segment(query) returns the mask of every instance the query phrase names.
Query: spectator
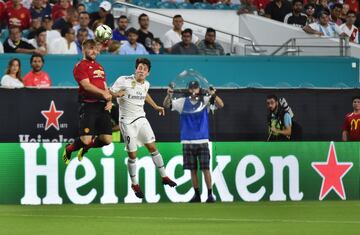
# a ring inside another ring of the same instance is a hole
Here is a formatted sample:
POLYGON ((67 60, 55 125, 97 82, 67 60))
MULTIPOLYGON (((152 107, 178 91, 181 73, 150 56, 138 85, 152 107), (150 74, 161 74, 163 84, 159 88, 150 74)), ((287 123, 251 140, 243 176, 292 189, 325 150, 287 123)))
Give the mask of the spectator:
POLYGON ((256 15, 258 14, 258 10, 256 5, 254 4, 254 0, 241 0, 241 4, 238 11, 237 10, 237 14, 256 14, 256 15))
POLYGON ((153 38, 154 38, 153 34, 149 31, 149 18, 146 14, 142 13, 138 18, 138 22, 140 27, 138 31, 138 36, 139 34, 138 41, 138 42, 144 45, 147 51, 150 51, 151 49, 151 43, 153 38))
POLYGON ((357 0, 345 0, 344 3, 349 5, 349 10, 353 10, 357 15, 359 12, 359 1, 357 0))
POLYGON ((51 87, 51 80, 48 74, 42 70, 44 64, 44 60, 43 56, 38 54, 35 54, 31 56, 30 60, 30 64, 32 68, 32 69, 29 73, 25 75, 23 79, 24 85, 26 87, 31 87, 44 88, 51 87))
POLYGON ((207 28, 206 34, 205 35, 205 39, 199 42, 197 46, 198 46, 199 54, 204 55, 225 55, 223 47, 218 43, 216 41, 216 31, 212 28, 207 28))
POLYGON ((44 3, 44 0, 32 0, 32 5, 30 9, 30 14, 32 19, 36 18, 40 18, 41 19, 46 15, 51 15, 51 7, 49 3, 44 3))
POLYGON ((30 25, 30 13, 28 9, 22 6, 21 1, 22 0, 12 0, 12 4, 11 6, 7 8, 6 13, 7 11, 8 27, 13 26, 18 26, 22 28, 20 29, 28 29, 30 25))
POLYGON ((68 25, 62 29, 61 33, 61 37, 51 42, 48 53, 51 54, 76 54, 78 53, 77 48, 75 42, 75 32, 71 25, 68 25))
POLYGON ((35 38, 28 41, 29 43, 37 49, 44 51, 44 53, 45 55, 47 51, 46 38, 47 38, 46 34, 47 32, 45 28, 44 27, 40 27, 40 28, 36 30, 35 37, 35 38))
POLYGON ((345 116, 343 125, 342 130, 342 140, 345 141, 360 141, 360 96, 354 96, 352 100, 353 112, 349 113, 345 116))
POLYGON ((157 55, 162 54, 164 54, 163 47, 163 45, 160 39, 158 38, 154 38, 152 41, 151 46, 151 50, 148 52, 151 54, 157 55))
POLYGON ((286 0, 274 0, 270 2, 269 2, 265 9, 265 16, 272 19, 277 21, 284 22, 284 19, 287 14, 291 12, 291 4, 286 0))
POLYGON ((342 8, 343 7, 342 4, 338 3, 334 4, 333 4, 331 8, 331 12, 330 21, 334 23, 339 26, 343 23, 340 17, 341 16, 342 8))
POLYGON ((66 15, 57 19, 54 23, 52 27, 52 28, 61 32, 63 28, 68 27, 66 26, 71 25, 72 28, 78 20, 78 12, 73 8, 68 8, 66 12, 66 15))
POLYGON ((20 88, 24 87, 23 80, 22 82, 21 75, 21 63, 19 59, 15 58, 9 61, 8 66, 6 72, 6 74, 2 77, 1 81, 1 85, 2 87, 11 88, 20 88))
POLYGON ((81 3, 77 5, 77 9, 76 7, 78 13, 85 12, 86 12, 86 8, 84 4, 82 3, 81 3))
POLYGON ((88 38, 86 39, 93 39, 95 38, 94 33, 89 27, 90 19, 90 15, 89 13, 85 11, 86 12, 81 12, 79 15, 79 24, 74 26, 74 28, 76 35, 78 34, 78 30, 80 29, 84 29, 87 30, 88 34, 88 38))
POLYGON ((310 3, 310 4, 305 5, 305 7, 304 7, 307 18, 307 20, 306 24, 308 25, 316 22, 316 17, 314 16, 315 12, 315 5, 310 3))
MULTIPOLYGON (((166 51, 166 52, 171 53, 171 48, 176 44, 182 41, 181 37, 183 24, 184 24, 184 21, 181 15, 175 15, 173 18, 173 29, 169 30, 165 35, 164 40, 164 47, 166 51)), ((198 38, 196 35, 192 35, 192 43, 196 43, 198 42, 198 38)))
POLYGON ((50 15, 45 15, 42 19, 42 27, 43 27, 47 30, 46 37, 46 42, 48 46, 53 40, 54 40, 61 37, 61 33, 60 35, 59 31, 55 30, 52 29, 53 23, 52 19, 50 15))
POLYGON ((26 36, 27 39, 33 39, 35 36, 36 31, 41 27, 41 18, 33 18, 31 21, 30 28, 28 30, 28 34, 26 36))
POLYGON ((78 31, 78 32, 76 36, 77 40, 75 41, 77 48, 77 50, 78 54, 82 54, 82 42, 87 39, 88 39, 88 30, 84 28, 80 28, 78 31))
POLYGON ((195 55, 199 54, 199 51, 197 47, 193 42, 192 44, 192 30, 188 28, 181 32, 182 36, 182 41, 174 45, 171 49, 171 54, 191 55, 195 55))
POLYGON ((118 41, 123 42, 128 40, 126 36, 126 32, 128 25, 128 18, 124 15, 122 15, 118 18, 117 23, 118 27, 114 30, 113 31, 113 35, 112 39, 118 41))
POLYGON ((269 134, 268 141, 283 141, 290 140, 292 133, 292 119, 289 113, 283 109, 279 103, 278 97, 274 95, 269 95, 266 100, 267 108, 269 112, 267 117, 269 134))
POLYGON ((4 45, 4 52, 7 53, 29 53, 27 54, 35 53, 44 54, 44 51, 42 51, 38 49, 36 49, 30 44, 26 41, 22 40, 21 35, 21 31, 19 27, 14 26, 9 29, 9 38, 6 39, 4 45))
POLYGON ((354 26, 355 21, 356 19, 356 15, 355 11, 349 10, 347 13, 346 23, 342 24, 340 27, 340 28, 349 38, 349 40, 350 42, 359 43, 359 32, 358 28, 354 26))
POLYGON ((324 11, 319 14, 319 18, 318 22, 307 25, 303 28, 304 31, 310 34, 315 34, 321 36, 331 37, 335 37, 343 34, 343 33, 339 27, 334 23, 329 21, 329 13, 326 11, 324 11))
POLYGON ((301 28, 305 26, 307 21, 307 17, 306 15, 302 13, 303 9, 303 0, 293 0, 292 3, 292 8, 293 8, 292 12, 286 15, 284 19, 284 23, 293 25, 301 28))
POLYGON ((123 55, 131 55, 135 54, 140 55, 148 54, 147 50, 145 48, 142 44, 137 42, 138 38, 138 31, 134 28, 129 28, 129 30, 127 32, 128 41, 123 44, 120 49, 120 54, 123 55))
POLYGON ((347 14, 347 13, 350 9, 349 5, 348 4, 344 4, 341 6, 343 6, 340 16, 341 21, 345 23, 346 22, 347 14))
POLYGON ((328 11, 330 14, 330 11, 328 7, 328 0, 319 0, 316 2, 315 15, 318 19, 320 13, 324 11, 328 11))
POLYGON ((68 9, 71 8, 71 5, 69 0, 59 0, 58 3, 53 6, 52 13, 52 18, 54 22, 58 19, 65 16, 68 9))
POLYGON ((107 25, 112 29, 114 29, 114 18, 110 11, 112 7, 111 3, 107 1, 103 1, 100 5, 99 7, 100 7, 98 12, 95 12, 90 15, 91 21, 90 20, 90 25, 93 25, 95 21, 100 20, 103 24, 107 25))

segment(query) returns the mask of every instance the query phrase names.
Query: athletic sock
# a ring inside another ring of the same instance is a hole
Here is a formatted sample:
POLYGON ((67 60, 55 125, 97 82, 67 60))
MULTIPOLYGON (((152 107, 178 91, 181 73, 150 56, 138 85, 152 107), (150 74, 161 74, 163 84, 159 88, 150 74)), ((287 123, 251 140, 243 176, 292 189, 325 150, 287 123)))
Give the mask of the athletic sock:
POLYGON ((84 147, 85 146, 81 140, 79 139, 81 138, 76 138, 74 142, 68 146, 66 147, 66 151, 69 152, 77 151, 78 150, 84 147))
POLYGON ((212 189, 208 189, 208 196, 212 195, 212 189))
POLYGON ((136 159, 132 159, 128 158, 128 162, 127 164, 128 170, 131 180, 132 184, 137 185, 138 183, 138 181, 136 175, 137 168, 136 165, 136 159))
POLYGON ((91 148, 99 148, 105 146, 104 142, 102 141, 97 137, 93 139, 90 144, 85 146, 84 149, 86 151, 87 151, 91 148))
POLYGON ((199 195, 200 196, 199 188, 194 188, 195 192, 195 195, 199 195))
POLYGON ((158 151, 154 151, 156 152, 151 153, 152 159, 155 165, 158 169, 161 176, 162 177, 166 177, 165 167, 164 166, 163 159, 161 155, 158 151))

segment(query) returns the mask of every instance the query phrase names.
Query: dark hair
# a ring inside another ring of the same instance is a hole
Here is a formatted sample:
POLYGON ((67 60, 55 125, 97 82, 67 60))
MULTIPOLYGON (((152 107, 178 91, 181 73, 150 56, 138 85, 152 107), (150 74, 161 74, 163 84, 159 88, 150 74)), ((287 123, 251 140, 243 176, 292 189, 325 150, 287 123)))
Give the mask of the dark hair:
POLYGON ((292 2, 292 6, 294 6, 297 2, 301 2, 299 3, 303 4, 303 0, 293 0, 292 2))
POLYGON ((134 33, 134 34, 138 35, 138 31, 134 28, 133 27, 129 28, 126 32, 127 37, 130 33, 134 33))
POLYGON ((21 63, 19 59, 18 58, 14 58, 12 59, 8 62, 8 66, 6 72, 6 74, 10 74, 10 69, 12 65, 15 62, 13 61, 17 61, 19 65, 19 70, 16 74, 16 78, 20 81, 22 82, 21 75, 21 63))
POLYGON ((278 101, 278 97, 276 95, 272 94, 271 95, 267 95, 267 99, 266 97, 267 101, 269 99, 275 99, 273 100, 278 101))
POLYGON ((148 67, 148 71, 150 71, 151 67, 151 63, 149 59, 140 57, 141 58, 137 58, 136 61, 135 68, 137 68, 139 64, 144 64, 148 67))
POLYGON ((10 26, 9 27, 9 32, 10 34, 12 30, 15 29, 19 29, 20 33, 21 32, 21 28, 18 26, 12 25, 10 26))
POLYGON ((127 16, 123 15, 122 15, 118 18, 118 22, 120 19, 128 19, 127 16))
POLYGON ((41 58, 42 62, 45 63, 43 56, 40 54, 33 54, 30 58, 30 66, 32 63, 34 58, 41 58))
POLYGON ((216 33, 215 29, 214 29, 210 27, 208 29, 207 27, 206 33, 211 33, 212 32, 216 34, 216 33))
POLYGON ((326 9, 323 10, 318 13, 318 17, 319 19, 322 15, 326 15, 329 16, 330 14, 328 10, 326 9))
POLYGON ((97 43, 96 42, 94 39, 85 39, 82 43, 82 48, 83 48, 90 46, 96 46, 97 43))
POLYGON ((75 8, 71 7, 70 7, 66 10, 66 14, 69 15, 74 15, 78 12, 77 11, 75 8))
POLYGON ((89 16, 90 18, 90 16, 89 12, 85 11, 83 11, 78 14, 80 15, 84 15, 85 14, 89 16))
POLYGON ((85 28, 79 28, 78 32, 77 30, 77 35, 82 32, 87 32, 88 34, 88 30, 85 28))
POLYGON ((181 32, 181 36, 182 35, 186 33, 190 33, 188 34, 192 35, 192 30, 189 28, 187 28, 181 32))
POLYGON ((342 9, 343 7, 344 6, 340 3, 336 3, 332 5, 330 9, 333 10, 336 8, 338 8, 342 9))
POLYGON ((174 16, 173 19, 174 20, 176 18, 181 18, 183 17, 179 14, 178 14, 174 16))
POLYGON ((312 7, 314 10, 316 8, 315 4, 311 3, 309 3, 305 5, 304 8, 306 10, 310 7, 312 7))
POLYGON ((139 15, 138 19, 139 23, 142 17, 147 17, 149 16, 144 13, 143 13, 139 15))
POLYGON ((66 34, 69 33, 69 32, 72 28, 71 24, 68 23, 64 25, 65 26, 61 28, 61 36, 64 37, 65 37, 66 34))
POLYGON ((356 96, 352 97, 352 101, 353 103, 355 99, 359 99, 360 101, 360 96, 356 96))
POLYGON ((155 38, 151 41, 154 41, 159 44, 161 45, 159 46, 163 46, 163 44, 161 40, 159 39, 161 38, 155 38))
POLYGON ((85 4, 81 3, 79 3, 78 5, 77 3, 77 8, 81 6, 85 7, 85 4))
POLYGON ((35 32, 35 37, 37 37, 42 33, 48 31, 43 27, 38 28, 35 32))
POLYGON ((346 16, 350 16, 348 15, 352 14, 356 16, 356 12, 353 10, 349 10, 346 15, 346 16))

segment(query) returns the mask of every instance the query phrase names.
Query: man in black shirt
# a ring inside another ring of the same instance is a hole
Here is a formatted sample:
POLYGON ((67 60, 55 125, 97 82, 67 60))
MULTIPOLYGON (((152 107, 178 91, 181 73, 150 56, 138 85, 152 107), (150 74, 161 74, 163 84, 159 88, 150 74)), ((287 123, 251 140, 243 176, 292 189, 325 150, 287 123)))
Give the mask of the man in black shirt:
POLYGON ((75 8, 70 7, 70 8, 67 9, 66 12, 65 16, 61 17, 56 20, 55 21, 52 27, 52 29, 57 30, 60 32, 70 24, 72 27, 78 20, 79 15, 75 8))
POLYGON ((265 12, 266 17, 270 18, 277 21, 283 22, 284 20, 285 15, 286 15, 291 12, 291 7, 290 3, 286 0, 274 0, 270 2, 266 5, 265 12))
POLYGON ((14 26, 9 28, 9 38, 6 39, 3 46, 4 48, 4 52, 7 53, 22 53, 33 54, 31 53, 45 54, 44 51, 35 49, 32 45, 25 41, 21 39, 21 31, 19 27, 14 26))
POLYGON ((112 29, 114 29, 114 17, 110 12, 112 7, 111 3, 107 1, 102 1, 99 7, 99 11, 97 12, 91 13, 90 16, 91 20, 89 26, 92 28, 95 21, 100 20, 103 24, 107 25, 112 29))
POLYGON ((305 26, 307 22, 307 17, 306 15, 302 13, 303 9, 303 0, 293 0, 292 3, 293 11, 285 16, 284 23, 285 23, 296 26, 301 28, 305 26))
POLYGON ((151 43, 154 38, 153 34, 148 30, 149 26, 149 18, 146 14, 142 13, 138 18, 138 22, 140 26, 140 28, 138 31, 138 38, 137 42, 138 42, 144 45, 147 51, 151 51, 151 43))

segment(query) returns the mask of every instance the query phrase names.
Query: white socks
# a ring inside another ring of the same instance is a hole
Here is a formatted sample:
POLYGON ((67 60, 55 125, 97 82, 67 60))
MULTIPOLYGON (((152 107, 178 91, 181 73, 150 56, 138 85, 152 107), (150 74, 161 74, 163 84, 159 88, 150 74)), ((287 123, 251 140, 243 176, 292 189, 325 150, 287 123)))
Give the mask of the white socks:
POLYGON ((161 177, 165 177, 166 175, 165 169, 164 166, 163 159, 161 155, 158 151, 154 151, 156 152, 151 153, 152 159, 155 165, 158 169, 161 176, 161 177))
POLYGON ((136 185, 138 184, 138 180, 136 175, 137 171, 136 163, 136 159, 132 159, 128 158, 128 165, 127 163, 128 170, 131 180, 132 184, 136 185))

